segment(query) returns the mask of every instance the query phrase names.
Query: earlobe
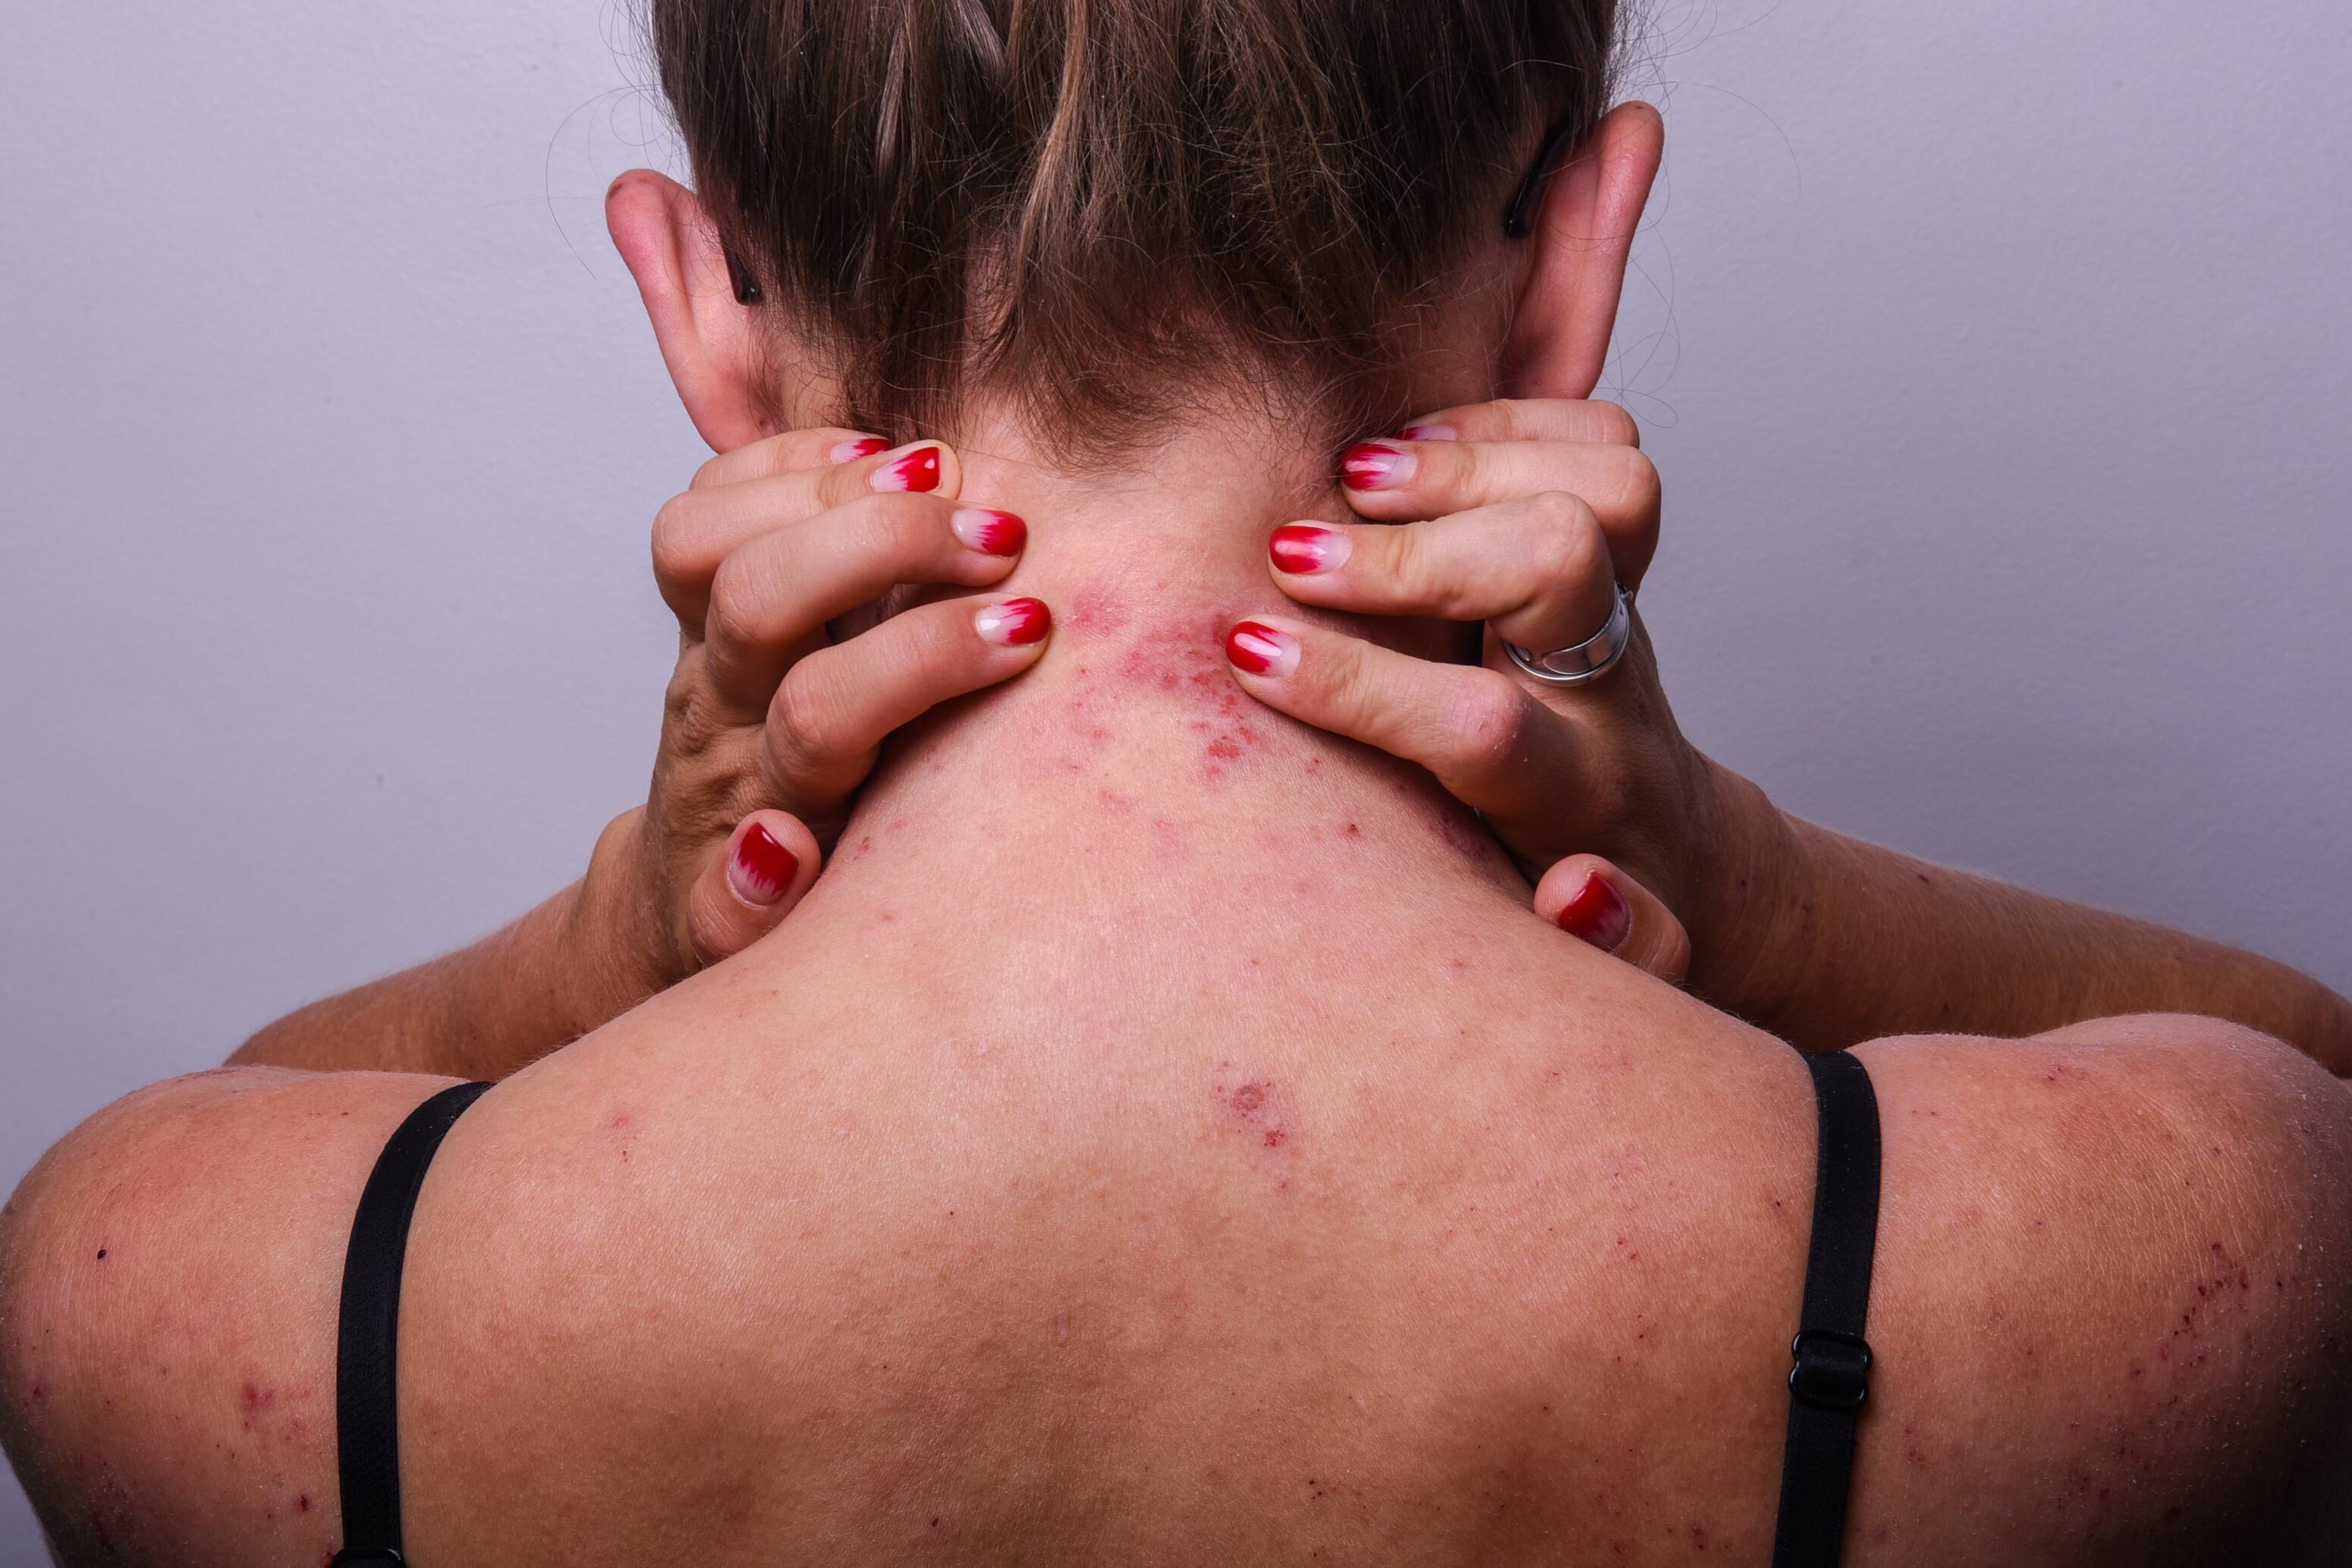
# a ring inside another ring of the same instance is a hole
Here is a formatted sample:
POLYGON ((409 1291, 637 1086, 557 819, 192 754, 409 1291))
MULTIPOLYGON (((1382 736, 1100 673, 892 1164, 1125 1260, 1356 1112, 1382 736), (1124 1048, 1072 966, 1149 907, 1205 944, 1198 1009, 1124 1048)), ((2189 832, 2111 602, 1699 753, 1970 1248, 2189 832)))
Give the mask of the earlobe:
POLYGON ((1582 398, 1590 396, 1601 373, 1620 300, 1630 248, 1662 157, 1664 129, 1658 111, 1644 102, 1622 103, 1603 119, 1579 152, 1549 183, 1528 244, 1537 247, 1507 342, 1503 389, 1507 395, 1530 398, 1582 398))
POLYGON ((728 452, 772 434, 755 387, 760 319, 757 305, 739 304, 723 246, 693 193, 652 170, 635 170, 615 179, 606 196, 607 225, 617 249, 633 275, 674 384, 696 428, 716 452, 728 452))

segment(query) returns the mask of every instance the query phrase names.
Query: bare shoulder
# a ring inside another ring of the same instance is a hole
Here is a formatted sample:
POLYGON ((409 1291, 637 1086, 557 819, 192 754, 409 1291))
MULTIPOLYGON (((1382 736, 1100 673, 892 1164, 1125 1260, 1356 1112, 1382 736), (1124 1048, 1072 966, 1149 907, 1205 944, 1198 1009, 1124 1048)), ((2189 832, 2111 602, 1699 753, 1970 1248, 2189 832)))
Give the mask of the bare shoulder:
POLYGON ((92 1116, 54 1147, 21 1185, 0 1220, 0 1434, 62 1562, 317 1563, 334 1546, 333 1344, 342 1251, 358 1196, 386 1136, 410 1109, 447 1081, 405 1074, 307 1072, 247 1066, 189 1075, 141 1090, 92 1116))
POLYGON ((1871 1335, 1881 1353, 1857 1468, 1856 1540, 1884 1561, 2315 1561, 2329 1525, 2314 1510, 2347 1483, 2347 1400, 2352 1381, 2352 1092, 2294 1051, 2267 1037, 2206 1019, 2152 1017, 2097 1020, 2028 1040, 1887 1040, 1856 1049, 1873 1071, 1885 1132, 1885 1173, 1871 1335), (1938 1539, 1905 1538, 1933 1520, 1938 1539))

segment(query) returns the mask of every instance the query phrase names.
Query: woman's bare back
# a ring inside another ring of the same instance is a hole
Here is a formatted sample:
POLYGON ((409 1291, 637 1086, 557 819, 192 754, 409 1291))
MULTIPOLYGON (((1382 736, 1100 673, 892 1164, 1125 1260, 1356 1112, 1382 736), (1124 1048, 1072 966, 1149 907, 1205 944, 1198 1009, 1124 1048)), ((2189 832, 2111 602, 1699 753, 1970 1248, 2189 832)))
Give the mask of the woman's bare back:
MULTIPOLYGON (((419 1204, 403 1303, 401 1460, 411 1562, 459 1563, 1762 1561, 1768 1551, 1811 1187, 1812 1102, 1793 1052, 1535 920, 1507 864, 1423 779, 1231 702, 1195 632, 1234 606, 1161 607, 1157 583, 1102 574, 1053 662, 896 752, 813 895, 775 936, 500 1084, 450 1134, 419 1204)), ((1865 1046, 1886 1122, 1886 1190, 1870 1334, 1880 1354, 1854 1494, 1853 1562, 2102 1563, 2238 1550, 2256 1525, 2292 1539, 2340 1448, 2340 1324, 2352 1134, 2340 1087, 2282 1048, 2200 1023, 2118 1021, 2071 1040, 1865 1046)), ((9 1421, 73 1561, 313 1563, 334 1542, 331 1343, 342 1244, 367 1167, 427 1080, 253 1071, 184 1080, 119 1106, 63 1145, 20 1197, 8 1238, 9 1421)))

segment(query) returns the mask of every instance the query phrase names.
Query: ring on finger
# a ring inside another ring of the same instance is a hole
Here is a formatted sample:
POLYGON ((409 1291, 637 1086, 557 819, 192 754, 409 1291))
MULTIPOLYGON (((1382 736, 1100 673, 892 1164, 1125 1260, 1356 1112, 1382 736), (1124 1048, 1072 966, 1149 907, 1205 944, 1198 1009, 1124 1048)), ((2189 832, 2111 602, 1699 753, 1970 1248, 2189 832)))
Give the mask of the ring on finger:
POLYGON ((1502 644, 1516 665, 1531 677, 1552 685, 1568 685, 1588 683, 1606 673, 1622 658, 1631 641, 1631 591, 1617 586, 1608 619, 1599 632, 1580 643, 1538 654, 1506 641, 1502 644))

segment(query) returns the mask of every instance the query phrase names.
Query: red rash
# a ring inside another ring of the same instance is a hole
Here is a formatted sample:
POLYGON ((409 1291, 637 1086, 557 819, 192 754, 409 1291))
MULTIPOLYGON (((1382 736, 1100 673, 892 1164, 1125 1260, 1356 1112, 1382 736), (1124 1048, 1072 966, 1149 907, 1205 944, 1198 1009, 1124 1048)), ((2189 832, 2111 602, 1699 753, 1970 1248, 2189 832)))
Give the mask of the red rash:
POLYGON ((1220 1102, 1236 1120, 1256 1135, 1261 1146, 1269 1149, 1284 1148, 1291 1139, 1287 1121, 1272 1080, 1251 1080, 1228 1090, 1222 1075, 1232 1069, 1228 1063, 1220 1068, 1220 1077, 1213 1086, 1220 1102))

